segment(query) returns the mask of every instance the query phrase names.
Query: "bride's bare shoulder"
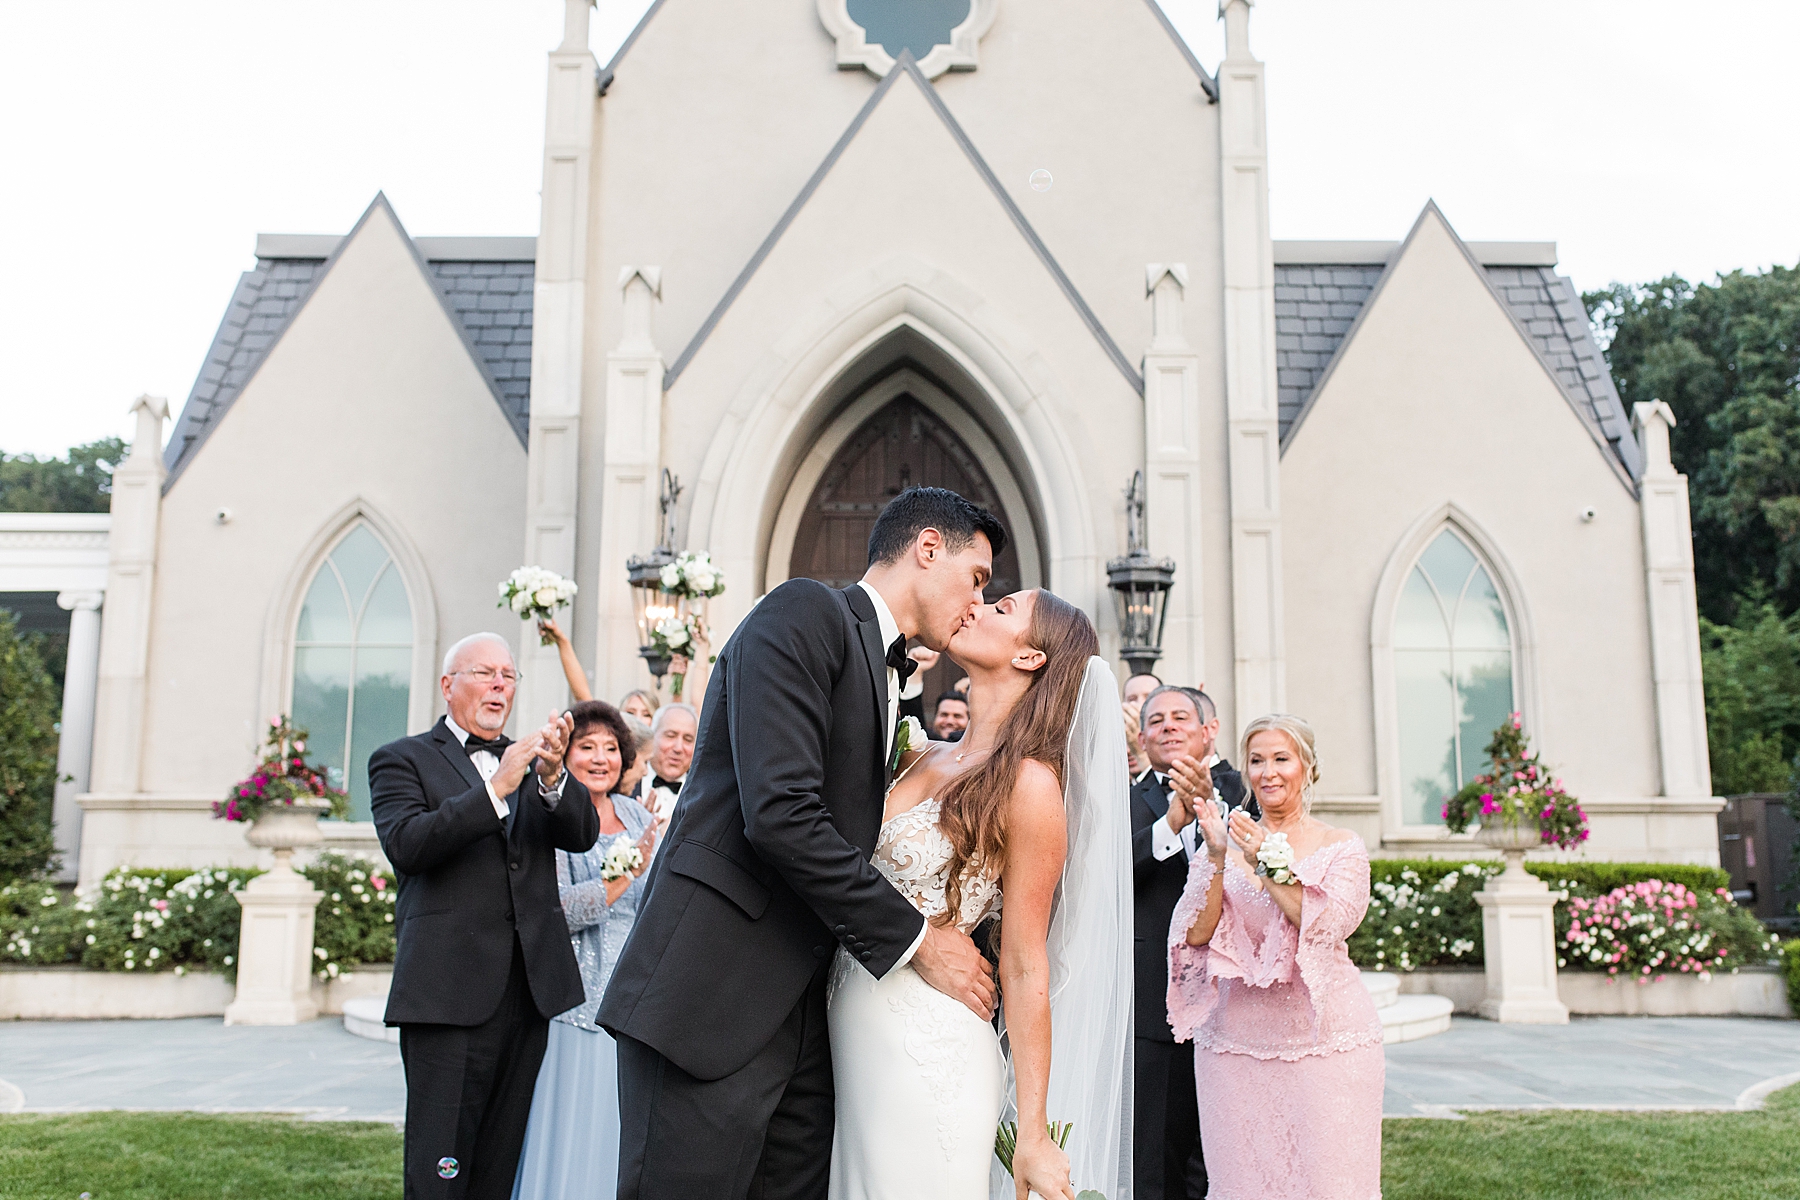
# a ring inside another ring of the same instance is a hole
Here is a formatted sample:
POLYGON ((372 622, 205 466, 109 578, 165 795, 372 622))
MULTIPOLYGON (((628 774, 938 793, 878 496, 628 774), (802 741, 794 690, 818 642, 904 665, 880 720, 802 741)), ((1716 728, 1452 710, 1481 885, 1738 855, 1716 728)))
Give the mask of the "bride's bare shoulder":
POLYGON ((1053 769, 1043 762, 1030 758, 1023 758, 1020 763, 1013 794, 1014 813, 1028 818, 1035 813, 1053 814, 1059 824, 1064 821, 1062 788, 1053 769))

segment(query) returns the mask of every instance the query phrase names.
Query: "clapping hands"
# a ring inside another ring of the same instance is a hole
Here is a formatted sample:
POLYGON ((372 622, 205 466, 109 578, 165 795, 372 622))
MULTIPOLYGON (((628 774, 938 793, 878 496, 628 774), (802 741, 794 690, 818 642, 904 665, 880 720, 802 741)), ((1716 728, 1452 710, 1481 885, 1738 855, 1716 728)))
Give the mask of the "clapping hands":
POLYGON ((497 795, 508 795, 517 789, 535 758, 540 781, 547 786, 554 783, 562 772, 562 761, 573 732, 573 717, 566 713, 552 714, 545 726, 510 744, 503 753, 499 766, 490 782, 497 795))

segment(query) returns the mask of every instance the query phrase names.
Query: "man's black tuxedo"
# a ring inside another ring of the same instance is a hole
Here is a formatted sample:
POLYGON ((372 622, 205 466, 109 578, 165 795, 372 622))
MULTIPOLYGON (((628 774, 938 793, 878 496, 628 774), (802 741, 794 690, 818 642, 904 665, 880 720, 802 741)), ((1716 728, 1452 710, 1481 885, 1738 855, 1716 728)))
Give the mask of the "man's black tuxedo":
MULTIPOLYGON (((1130 797, 1133 844, 1135 929, 1134 1195, 1143 1200, 1205 1196, 1206 1177, 1200 1149, 1192 1044, 1175 1044, 1167 1013, 1168 943, 1173 913, 1184 889, 1190 861, 1184 852, 1159 861, 1153 854, 1153 827, 1164 817, 1169 803, 1167 785, 1151 770, 1134 785, 1130 797)), ((1245 805, 1254 817, 1260 815, 1254 800, 1248 800, 1242 776, 1222 759, 1210 769, 1215 794, 1231 806, 1245 805)))
POLYGON ((692 767, 597 1018, 618 1039, 621 1107, 620 1197, 743 1196, 755 1180, 759 1196, 824 1196, 832 1133, 830 1058, 824 1030, 824 978, 839 944, 878 978, 886 974, 923 932, 923 918, 871 864, 888 782, 886 652, 873 602, 859 585, 840 591, 803 578, 780 585, 751 611, 720 653, 710 681, 692 767))
POLYGON ((408 1089, 405 1161, 407 1196, 509 1196, 549 1017, 583 1003, 584 990, 559 900, 553 852, 589 850, 599 837, 598 817, 582 784, 567 776, 554 809, 541 797, 535 770, 509 798, 510 817, 499 819, 483 779, 442 719, 430 731, 379 747, 368 763, 373 815, 382 847, 397 874, 396 957, 385 1022, 400 1026, 408 1089), (454 1184, 440 1174, 439 1158, 455 1158, 454 1184))

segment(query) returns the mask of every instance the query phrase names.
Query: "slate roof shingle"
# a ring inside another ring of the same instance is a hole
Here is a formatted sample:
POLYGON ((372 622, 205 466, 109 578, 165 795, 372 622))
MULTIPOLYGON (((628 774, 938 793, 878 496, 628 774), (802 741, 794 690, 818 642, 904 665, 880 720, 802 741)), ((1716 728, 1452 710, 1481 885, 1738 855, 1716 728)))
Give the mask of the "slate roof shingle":
POLYGON ((1380 264, 1336 265, 1280 265, 1275 266, 1274 291, 1279 422, 1283 438, 1320 379, 1385 268, 1380 264))
POLYGON ((450 306, 464 325, 500 391, 508 418, 520 432, 528 432, 530 407, 530 353, 533 330, 534 261, 482 262, 430 260, 428 264, 450 306))

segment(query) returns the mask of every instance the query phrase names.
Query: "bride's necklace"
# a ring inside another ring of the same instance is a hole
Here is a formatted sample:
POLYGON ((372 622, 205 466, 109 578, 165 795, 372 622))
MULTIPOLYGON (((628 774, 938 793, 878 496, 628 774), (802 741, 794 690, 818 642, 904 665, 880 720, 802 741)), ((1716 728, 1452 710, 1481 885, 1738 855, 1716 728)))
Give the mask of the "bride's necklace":
POLYGON ((955 756, 955 761, 959 763, 966 757, 971 754, 977 754, 990 752, 993 748, 991 746, 973 750, 967 750, 955 756))

